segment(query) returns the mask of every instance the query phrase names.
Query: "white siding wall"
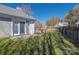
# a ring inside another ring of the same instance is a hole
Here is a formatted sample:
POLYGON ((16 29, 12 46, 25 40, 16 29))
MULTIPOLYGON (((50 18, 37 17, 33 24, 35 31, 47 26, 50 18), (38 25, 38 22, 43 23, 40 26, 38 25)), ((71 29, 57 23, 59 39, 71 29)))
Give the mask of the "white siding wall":
MULTIPOLYGON (((0 18, 0 37, 4 36, 2 37, 7 36, 13 36, 13 21, 18 21, 20 23, 21 22, 25 22, 25 34, 30 34, 28 35, 33 34, 34 34, 34 23, 30 21, 28 22, 26 22, 26 20, 15 18, 10 19, 6 18, 0 18)), ((19 35, 20 35, 20 34, 19 33, 19 35)))
POLYGON ((5 18, 0 18, 0 37, 9 36, 11 35, 11 19, 5 18))
POLYGON ((34 27, 35 29, 34 25, 34 22, 30 21, 29 26, 29 34, 32 34, 30 35, 34 34, 35 30, 34 27))

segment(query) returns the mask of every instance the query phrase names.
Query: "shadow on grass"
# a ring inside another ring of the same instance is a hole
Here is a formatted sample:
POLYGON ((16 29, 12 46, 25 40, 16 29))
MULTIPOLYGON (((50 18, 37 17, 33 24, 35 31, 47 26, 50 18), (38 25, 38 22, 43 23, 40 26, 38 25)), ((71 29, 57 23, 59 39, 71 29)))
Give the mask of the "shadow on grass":
POLYGON ((61 35, 64 36, 65 40, 66 39, 73 44, 74 44, 75 47, 79 48, 79 41, 77 40, 73 40, 73 38, 70 38, 63 34, 61 35))

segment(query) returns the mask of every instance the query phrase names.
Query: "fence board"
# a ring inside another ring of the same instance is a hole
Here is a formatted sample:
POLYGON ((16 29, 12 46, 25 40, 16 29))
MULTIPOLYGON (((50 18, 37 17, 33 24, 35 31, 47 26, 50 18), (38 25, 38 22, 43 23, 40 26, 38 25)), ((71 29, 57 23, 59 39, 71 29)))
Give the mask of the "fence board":
POLYGON ((75 41, 79 41, 79 27, 77 26, 65 26, 67 27, 63 27, 59 28, 59 31, 66 36, 70 38, 71 38, 71 40, 75 41))

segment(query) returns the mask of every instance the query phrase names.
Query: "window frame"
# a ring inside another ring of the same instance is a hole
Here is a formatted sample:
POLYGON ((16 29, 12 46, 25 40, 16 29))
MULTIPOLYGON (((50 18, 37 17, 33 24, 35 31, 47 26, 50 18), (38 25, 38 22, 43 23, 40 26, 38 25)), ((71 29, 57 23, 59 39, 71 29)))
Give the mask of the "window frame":
POLYGON ((25 22, 22 22, 22 21, 20 22, 20 28, 19 29, 20 29, 20 35, 22 35, 22 34, 27 34, 25 33, 26 32, 26 29, 25 29, 26 27, 25 26, 26 25, 25 22), (24 33, 21 33, 21 24, 24 25, 24 33), (23 24, 22 23, 23 23, 23 24))
POLYGON ((20 35, 20 32, 19 27, 20 29, 20 23, 17 21, 13 21, 13 35, 20 35), (14 33, 14 23, 17 22, 18 29, 18 33, 14 33))

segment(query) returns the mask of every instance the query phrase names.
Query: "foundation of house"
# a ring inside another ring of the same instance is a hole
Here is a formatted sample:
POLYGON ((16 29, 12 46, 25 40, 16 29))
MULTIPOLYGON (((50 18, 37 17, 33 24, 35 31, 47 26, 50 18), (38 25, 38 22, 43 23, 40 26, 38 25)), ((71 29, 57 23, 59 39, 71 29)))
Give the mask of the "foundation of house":
POLYGON ((15 40, 22 39, 20 40, 25 40, 31 38, 35 36, 37 36, 37 34, 32 34, 34 35, 21 35, 10 37, 10 39, 15 40))

